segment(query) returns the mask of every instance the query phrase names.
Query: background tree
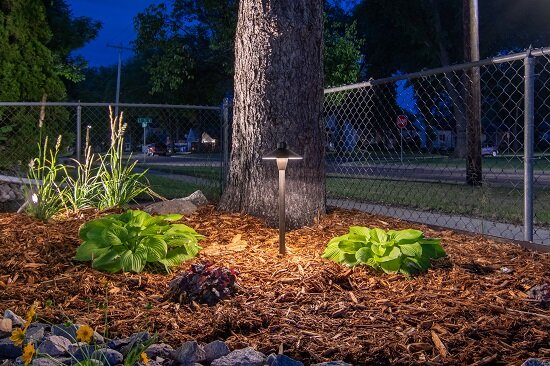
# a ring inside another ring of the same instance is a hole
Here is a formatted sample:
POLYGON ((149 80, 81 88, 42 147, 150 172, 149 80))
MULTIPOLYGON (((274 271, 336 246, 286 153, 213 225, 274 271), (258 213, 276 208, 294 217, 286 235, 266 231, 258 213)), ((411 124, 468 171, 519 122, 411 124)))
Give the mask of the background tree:
POLYGON ((322 81, 322 53, 323 5, 321 0, 267 0, 260 3, 254 0, 241 0, 240 4, 235 45, 235 87, 232 146, 228 184, 220 203, 222 210, 240 211, 265 218, 273 225, 277 217, 277 170, 273 162, 262 161, 262 155, 275 148, 278 141, 285 141, 305 159, 298 161, 293 161, 288 171, 287 206, 287 223, 294 227, 310 224, 325 211, 324 136, 321 126, 323 86, 322 81))

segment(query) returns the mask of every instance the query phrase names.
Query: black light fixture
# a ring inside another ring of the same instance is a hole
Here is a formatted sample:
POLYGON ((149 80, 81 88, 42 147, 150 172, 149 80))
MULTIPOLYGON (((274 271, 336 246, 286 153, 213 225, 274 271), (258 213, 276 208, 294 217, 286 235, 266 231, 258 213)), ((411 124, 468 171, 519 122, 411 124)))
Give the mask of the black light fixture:
POLYGON ((286 142, 280 142, 275 150, 265 155, 262 159, 267 160, 276 160, 277 166, 279 173, 279 252, 282 256, 286 253, 285 238, 285 171, 287 166, 288 160, 297 160, 302 159, 302 157, 288 148, 286 142))

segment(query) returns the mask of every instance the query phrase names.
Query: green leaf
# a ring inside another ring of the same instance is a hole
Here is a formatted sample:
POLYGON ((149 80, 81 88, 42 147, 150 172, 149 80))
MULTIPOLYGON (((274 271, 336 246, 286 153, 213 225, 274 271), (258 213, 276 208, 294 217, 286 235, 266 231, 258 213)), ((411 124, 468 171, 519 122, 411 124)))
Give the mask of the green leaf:
POLYGON ((129 210, 130 215, 130 219, 128 221, 128 225, 138 227, 143 227, 146 220, 150 219, 151 215, 143 211, 137 210, 129 210))
POLYGON ((363 242, 352 241, 348 240, 343 240, 338 244, 338 248, 342 251, 346 253, 354 254, 361 248, 367 245, 363 242))
POLYGON ((412 244, 400 244, 399 247, 400 248, 403 255, 411 257, 418 257, 422 256, 422 247, 419 243, 416 243, 412 244))
POLYGON ((92 261, 92 268, 98 269, 100 270, 114 273, 115 272, 120 271, 121 267, 120 256, 118 252, 114 249, 110 249, 92 261))
POLYGON ((422 238, 423 234, 422 231, 417 230, 413 229, 405 229, 407 230, 402 230, 395 232, 393 239, 398 243, 412 243, 417 241, 422 238))
POLYGON ((77 249, 74 259, 78 261, 90 261, 100 256, 106 252, 109 248, 107 245, 107 247, 102 243, 95 242, 91 241, 86 241, 80 245, 77 249))
POLYGON ((333 238, 328 242, 327 246, 328 246, 334 243, 338 243, 342 241, 343 240, 348 240, 349 236, 349 234, 345 234, 345 235, 338 236, 333 238))
POLYGON ((328 245, 323 254, 322 257, 323 258, 339 263, 340 263, 340 260, 342 252, 339 248, 338 246, 338 242, 332 242, 334 243, 328 245))
POLYGON ((349 233, 364 237, 365 242, 366 241, 370 239, 370 229, 366 227, 358 226, 351 226, 349 229, 349 233))
POLYGON ((194 257, 189 255, 184 247, 178 247, 168 251, 166 257, 158 261, 163 264, 167 267, 172 267, 180 265, 183 262, 194 257))
POLYGON ((148 237, 143 239, 141 243, 147 250, 146 262, 156 262, 162 259, 166 256, 168 250, 168 246, 166 242, 162 239, 157 237, 148 237))
POLYGON ((103 219, 99 219, 87 222, 81 226, 79 233, 80 238, 83 240, 103 240, 102 234, 105 228, 111 225, 113 222, 104 218, 103 219))
POLYGON ((421 242, 423 257, 428 258, 434 258, 434 259, 443 257, 447 256, 442 246, 438 243, 433 244, 431 243, 427 244, 423 242, 421 242))
POLYGON ((371 248, 372 252, 377 256, 384 256, 387 249, 384 245, 376 244, 378 243, 373 243, 370 248, 371 248))
POLYGON ((375 243, 385 243, 387 240, 387 235, 385 231, 381 229, 377 228, 374 228, 370 230, 370 240, 375 243))
POLYGON ((355 254, 349 253, 342 253, 341 258, 341 263, 350 267, 352 267, 358 264, 359 263, 357 259, 356 258, 355 254))
POLYGON ((401 257, 401 250, 396 245, 395 247, 387 248, 383 256, 376 258, 375 256, 375 260, 380 263, 394 260, 395 259, 401 257))
POLYGON ((170 228, 170 229, 165 232, 165 236, 166 235, 190 234, 199 235, 201 234, 197 234, 195 230, 186 225, 182 224, 172 224, 170 228))
POLYGON ((381 262, 379 264, 381 269, 386 273, 394 273, 398 272, 402 264, 402 261, 400 257, 399 257, 392 260, 381 262))
POLYGON ((104 230, 102 236, 103 242, 112 245, 121 245, 127 241, 128 231, 123 227, 116 224, 112 224, 104 230))
POLYGON ((179 220, 184 216, 180 214, 166 214, 168 215, 163 215, 162 218, 167 221, 175 221, 179 220))
POLYGON ((370 247, 361 247, 355 254, 357 261, 363 264, 367 264, 369 259, 373 259, 373 253, 370 247))
POLYGON ((136 249, 135 251, 128 250, 122 253, 120 258, 121 268, 123 272, 129 272, 140 273, 143 269, 146 261, 147 251, 144 246, 140 245, 136 249))

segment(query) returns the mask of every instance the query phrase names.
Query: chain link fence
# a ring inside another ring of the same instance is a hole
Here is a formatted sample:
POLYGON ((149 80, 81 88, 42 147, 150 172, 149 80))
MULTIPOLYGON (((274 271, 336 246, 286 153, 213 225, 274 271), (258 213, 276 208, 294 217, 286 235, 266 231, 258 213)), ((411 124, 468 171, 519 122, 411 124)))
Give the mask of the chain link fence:
MULTIPOLYGON (((137 170, 148 169, 147 177, 156 192, 168 198, 181 197, 199 189, 212 199, 217 199, 221 193, 222 172, 221 168, 222 140, 221 108, 213 106, 159 105, 147 104, 120 104, 119 109, 127 126, 125 134, 125 157, 138 160, 137 170)), ((37 155, 39 141, 47 136, 52 145, 60 134, 62 136, 61 159, 69 163, 74 159, 82 159, 86 144, 90 145, 94 154, 104 154, 111 144, 109 103, 18 103, 0 102, 0 173, 25 177, 27 163, 37 155), (42 109, 43 113, 42 129, 38 127, 42 109)))
POLYGON ((324 119, 327 137, 327 196, 329 205, 362 210, 428 224, 520 240, 531 240, 550 245, 550 56, 541 49, 470 63, 325 90, 324 119))
MULTIPOLYGON (((326 129, 327 205, 361 210, 423 223, 501 237, 550 244, 550 55, 541 49, 498 57, 469 64, 457 65, 325 90, 324 124, 326 129)), ((220 107, 136 104, 119 104, 126 125, 126 156, 139 160, 138 169, 149 169, 148 177, 154 189, 168 198, 180 197, 199 188, 214 200, 221 194, 226 176, 231 143, 231 101, 226 99, 220 107)), ((45 103, 42 135, 54 140, 59 135, 63 135, 62 158, 81 158, 87 137, 95 153, 105 153, 110 141, 108 103, 45 103)), ((38 125, 42 103, 0 103, 0 172, 24 176, 25 166, 36 153, 36 146, 40 138, 38 125)))

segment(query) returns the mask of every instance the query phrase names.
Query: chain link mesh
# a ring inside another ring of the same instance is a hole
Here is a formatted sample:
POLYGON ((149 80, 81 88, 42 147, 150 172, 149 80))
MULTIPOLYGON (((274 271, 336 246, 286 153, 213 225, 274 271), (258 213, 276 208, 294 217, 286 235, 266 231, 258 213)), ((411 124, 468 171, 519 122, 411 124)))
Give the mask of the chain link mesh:
MULTIPOLYGON (((524 62, 520 59, 471 67, 452 67, 446 72, 426 72, 325 90, 324 119, 327 137, 327 196, 329 205, 358 209, 418 222, 519 240, 523 240, 523 225, 524 83, 524 62), (479 117, 482 176, 480 185, 467 185, 468 120, 475 120, 472 116, 471 92, 475 77, 479 74, 480 106, 479 117)), ((535 226, 534 241, 550 245, 550 163, 550 106, 549 57, 538 57, 535 110, 535 173, 534 194, 535 226)))
MULTIPOLYGON (((126 157, 138 160, 137 170, 149 169, 147 176, 153 188, 169 198, 180 197, 200 188, 210 198, 217 199, 221 192, 221 154, 222 148, 221 109, 216 107, 147 105, 121 104, 119 110, 123 116, 123 121, 126 125, 124 153, 126 157), (151 122, 144 128, 141 122, 151 122)), ((42 135, 42 140, 46 135, 54 144, 58 135, 62 135, 61 159, 67 161, 78 156, 78 137, 77 126, 80 126, 80 156, 83 157, 86 144, 91 145, 92 152, 98 154, 108 151, 111 142, 109 108, 106 104, 78 103, 45 103, 43 129, 38 129, 42 106, 38 103, 0 103, 0 170, 12 175, 26 176, 26 165, 38 152, 37 145, 42 135)))

